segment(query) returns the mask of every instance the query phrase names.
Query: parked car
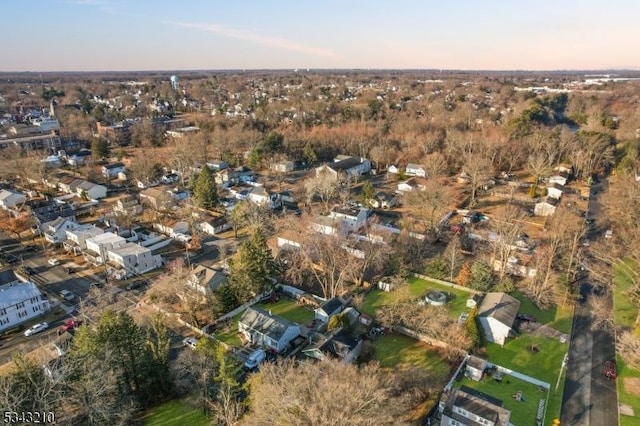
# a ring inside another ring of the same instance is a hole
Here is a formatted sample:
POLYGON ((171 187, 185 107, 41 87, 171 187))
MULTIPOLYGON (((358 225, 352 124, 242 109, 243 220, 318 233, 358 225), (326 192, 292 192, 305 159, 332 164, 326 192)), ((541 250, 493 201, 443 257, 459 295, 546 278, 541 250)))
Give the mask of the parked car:
POLYGON ((51 258, 53 259, 49 259, 48 262, 51 266, 55 266, 60 265, 60 261, 59 259, 51 258))
POLYGON ((126 288, 126 290, 133 290, 138 289, 143 287, 148 283, 147 280, 139 279, 138 279, 129 284, 126 288))
POLYGON ((534 317, 531 315, 524 313, 518 313, 516 317, 519 320, 525 322, 534 322, 536 321, 534 317))
POLYGON ((5 259, 7 263, 11 264, 15 263, 19 260, 15 255, 11 254, 7 254, 6 256, 5 254, 5 259))
POLYGON ((198 339, 197 339, 193 337, 188 337, 183 340, 183 346, 188 347, 194 350, 196 349, 196 344, 197 346, 198 339))
POLYGON ((265 360, 266 356, 266 352, 262 349, 258 349, 251 353, 245 362, 244 367, 249 370, 254 370, 265 360))
POLYGON ((29 275, 32 275, 36 273, 34 269, 33 268, 29 266, 25 266, 24 268, 24 272, 29 275))
POLYGON ((34 245, 28 245, 23 248, 24 251, 37 251, 38 249, 38 247, 34 245))
POLYGON ((67 301, 72 301, 75 299, 75 295, 69 291, 67 290, 61 290, 60 293, 59 293, 62 298, 67 301))
POLYGON ((617 371, 615 361, 611 360, 609 360, 604 363, 604 373, 608 380, 609 379, 616 379, 617 377, 617 371))
POLYGON ((58 333, 61 334, 66 331, 72 330, 78 327, 82 324, 82 321, 78 319, 72 318, 65 321, 65 322, 60 328, 58 333))
POLYGON ((48 323, 44 322, 36 324, 28 329, 24 332, 24 336, 26 336, 27 337, 45 330, 49 327, 48 323))

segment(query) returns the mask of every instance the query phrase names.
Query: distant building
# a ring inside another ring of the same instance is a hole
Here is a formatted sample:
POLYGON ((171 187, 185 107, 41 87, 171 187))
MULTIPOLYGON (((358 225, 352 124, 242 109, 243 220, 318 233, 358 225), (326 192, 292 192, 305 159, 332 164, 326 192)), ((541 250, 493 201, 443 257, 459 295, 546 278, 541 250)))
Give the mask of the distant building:
POLYGON ((160 255, 153 255, 151 250, 138 244, 127 242, 123 244, 114 246, 106 250, 108 261, 115 267, 125 271, 127 277, 140 275, 158 268, 162 266, 162 259, 160 255))
POLYGON ((339 178, 358 177, 371 171, 371 164, 369 160, 364 158, 345 156, 339 156, 334 159, 335 161, 316 168, 316 177, 324 173, 328 173, 335 181, 339 178))

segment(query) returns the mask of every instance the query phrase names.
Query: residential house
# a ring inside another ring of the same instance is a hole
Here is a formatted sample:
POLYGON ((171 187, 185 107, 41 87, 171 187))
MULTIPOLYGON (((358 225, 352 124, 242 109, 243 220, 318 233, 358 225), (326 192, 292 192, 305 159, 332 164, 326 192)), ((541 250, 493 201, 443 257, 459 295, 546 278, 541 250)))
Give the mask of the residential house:
POLYGON ((327 324, 331 317, 343 311, 344 305, 343 301, 339 297, 335 297, 328 300, 318 308, 314 309, 314 318, 320 320, 327 324))
POLYGON ((293 171, 295 166, 294 162, 292 161, 284 160, 286 161, 282 161, 276 162, 271 164, 270 168, 274 171, 282 173, 287 173, 293 171))
POLYGON ((549 185, 556 184, 563 186, 567 185, 568 177, 566 174, 559 173, 551 176, 548 179, 548 183, 549 185))
POLYGON ((387 173, 390 174, 398 174, 400 171, 398 167, 394 165, 392 165, 387 168, 387 173))
POLYGON ((371 164, 369 160, 364 158, 345 156, 337 156, 333 163, 329 163, 316 168, 316 176, 322 175, 324 173, 328 173, 331 178, 335 180, 352 177, 360 176, 371 171, 371 164))
POLYGON ((103 264, 108 259, 107 251, 115 248, 120 247, 127 243, 126 239, 111 232, 106 232, 85 240, 86 248, 83 252, 84 258, 95 265, 103 264))
POLYGON ((363 343, 362 339, 355 337, 341 327, 330 331, 326 336, 319 333, 315 333, 310 336, 311 344, 302 351, 303 355, 309 358, 320 360, 324 360, 330 358, 337 359, 346 364, 349 364, 355 361, 361 352, 363 343))
POLYGON ((176 184, 180 180, 179 176, 175 173, 169 173, 162 175, 160 178, 160 182, 163 184, 168 184, 168 185, 172 184, 176 184))
POLYGON ((402 192, 409 192, 415 190, 425 190, 427 182, 425 178, 417 177, 413 177, 409 179, 398 183, 397 187, 397 191, 402 192))
POLYGON ((169 236, 174 237, 179 234, 188 234, 190 230, 188 222, 182 221, 175 219, 169 218, 165 218, 160 221, 153 224, 153 229, 159 232, 169 236))
POLYGON ((45 237, 46 241, 52 244, 57 244, 63 242, 66 238, 66 231, 74 229, 79 226, 75 221, 75 219, 59 217, 51 221, 42 224, 40 228, 45 237))
POLYGON ((502 401, 481 392, 472 389, 465 386, 454 389, 448 397, 443 409, 441 417, 440 425, 445 426, 477 426, 481 425, 494 426, 510 426, 510 411, 504 408, 502 401))
POLYGON ((547 197, 550 197, 559 200, 564 192, 564 190, 563 186, 557 183, 554 183, 547 186, 547 197))
POLYGON ((502 346, 509 335, 513 333, 513 326, 521 303, 513 297, 505 293, 499 292, 491 292, 486 294, 478 309, 478 319, 483 329, 487 340, 498 344, 502 346))
POLYGON ((293 192, 290 190, 284 190, 279 193, 280 198, 283 204, 292 207, 298 207, 297 201, 295 197, 293 192))
POLYGON ((65 239, 63 243, 65 250, 72 251, 74 255, 78 255, 87 248, 86 244, 86 240, 93 238, 104 233, 104 229, 91 225, 79 225, 72 229, 67 229, 65 232, 65 239))
POLYGON ((474 381, 479 381, 483 378, 485 370, 487 367, 487 362, 486 360, 473 355, 467 355, 465 365, 465 371, 464 375, 474 381))
POLYGON ((363 207, 342 206, 338 207, 334 207, 328 216, 341 222, 341 228, 343 232, 353 232, 357 231, 366 225, 368 219, 371 213, 371 210, 363 207))
POLYGON ((72 183, 72 187, 76 190, 74 192, 81 197, 85 197, 90 200, 96 200, 107 197, 107 189, 105 186, 97 184, 84 180, 79 180, 72 183))
POLYGON ((185 200, 191 196, 191 192, 187 190, 180 188, 176 188, 178 187, 172 189, 167 191, 167 192, 174 201, 180 201, 185 200))
POLYGON ((159 188, 149 188, 140 192, 139 195, 140 200, 143 205, 147 204, 156 210, 168 210, 174 203, 174 201, 169 193, 159 188))
POLYGON ((126 169, 125 165, 121 162, 116 162, 114 163, 110 163, 102 166, 101 170, 102 176, 108 179, 112 179, 118 177, 118 174, 125 171, 126 169))
POLYGON ((221 272, 206 266, 198 264, 193 269, 186 282, 187 286, 204 294, 207 294, 216 290, 227 282, 227 277, 221 272))
POLYGON ((135 243, 126 242, 126 243, 107 249, 107 259, 115 267, 125 271, 127 277, 140 275, 162 266, 162 259, 160 255, 153 255, 152 250, 135 243))
POLYGON ((546 198, 535 204, 534 211, 535 216, 542 216, 544 217, 553 215, 560 201, 551 197, 546 197, 546 198))
POLYGON ((374 208, 391 208, 397 205, 398 200, 396 194, 388 192, 379 191, 375 195, 373 199, 369 201, 370 205, 374 208))
POLYGON ((291 341, 300 335, 300 326, 287 320, 262 309, 255 307, 249 307, 242 315, 238 323, 239 332, 252 344, 258 346, 277 352, 283 351, 291 341))
POLYGON ((143 209, 138 200, 135 196, 131 195, 126 195, 118 199, 115 204, 113 211, 117 213, 126 215, 131 216, 139 215, 143 209))
POLYGON ((49 311, 50 307, 48 299, 43 295, 35 284, 31 282, 23 282, 18 279, 12 269, 0 272, 0 332, 9 329, 43 314, 49 311))
POLYGON ((219 216, 217 217, 209 217, 197 224, 198 229, 206 234, 211 235, 216 235, 232 228, 227 216, 219 216))
POLYGON ((408 176, 415 176, 425 178, 426 176, 426 172, 424 168, 420 165, 412 163, 410 163, 406 165, 405 174, 408 176))
POLYGON ((260 186, 255 186, 250 190, 248 194, 247 199, 252 202, 259 205, 266 206, 271 209, 276 209, 281 207, 282 203, 280 199, 279 194, 273 193, 268 192, 264 187, 260 186))
POLYGON ((207 162, 207 166, 213 171, 218 172, 226 169, 230 166, 227 162, 220 160, 212 160, 207 162))
POLYGON ((19 206, 23 204, 27 201, 27 197, 23 194, 18 192, 11 191, 3 188, 0 192, 0 207, 5 210, 9 210, 14 209, 19 206))

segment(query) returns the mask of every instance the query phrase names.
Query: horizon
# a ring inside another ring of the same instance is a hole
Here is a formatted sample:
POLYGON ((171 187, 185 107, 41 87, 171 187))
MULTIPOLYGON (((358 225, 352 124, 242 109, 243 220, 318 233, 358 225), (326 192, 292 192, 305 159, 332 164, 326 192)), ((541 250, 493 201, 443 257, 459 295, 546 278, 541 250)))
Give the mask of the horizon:
POLYGON ((4 45, 0 72, 123 72, 213 70, 276 70, 287 69, 499 71, 517 71, 640 70, 640 59, 629 54, 635 50, 634 41, 640 38, 640 31, 634 21, 640 10, 640 4, 626 0, 613 0, 604 8, 594 0, 558 2, 543 0, 531 8, 503 0, 493 0, 480 4, 467 0, 447 4, 409 0, 394 2, 355 0, 345 4, 335 0, 328 0, 321 5, 303 4, 282 0, 266 4, 255 0, 237 4, 210 4, 195 0, 185 0, 178 4, 169 1, 93 0, 27 0, 3 5, 4 16, 10 17, 0 30, 4 45))

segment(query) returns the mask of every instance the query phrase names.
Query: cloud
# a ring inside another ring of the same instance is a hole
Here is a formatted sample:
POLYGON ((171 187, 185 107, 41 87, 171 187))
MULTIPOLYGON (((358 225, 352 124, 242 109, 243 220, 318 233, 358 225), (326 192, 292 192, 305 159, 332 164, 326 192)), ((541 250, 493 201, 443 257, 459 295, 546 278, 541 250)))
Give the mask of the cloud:
POLYGON ((308 55, 329 58, 333 58, 337 57, 336 53, 329 49, 313 47, 304 45, 295 41, 277 37, 266 36, 247 30, 229 27, 224 25, 216 24, 208 24, 185 22, 172 22, 169 24, 184 28, 194 29, 219 35, 225 37, 248 41, 263 46, 281 49, 303 53, 308 55))

